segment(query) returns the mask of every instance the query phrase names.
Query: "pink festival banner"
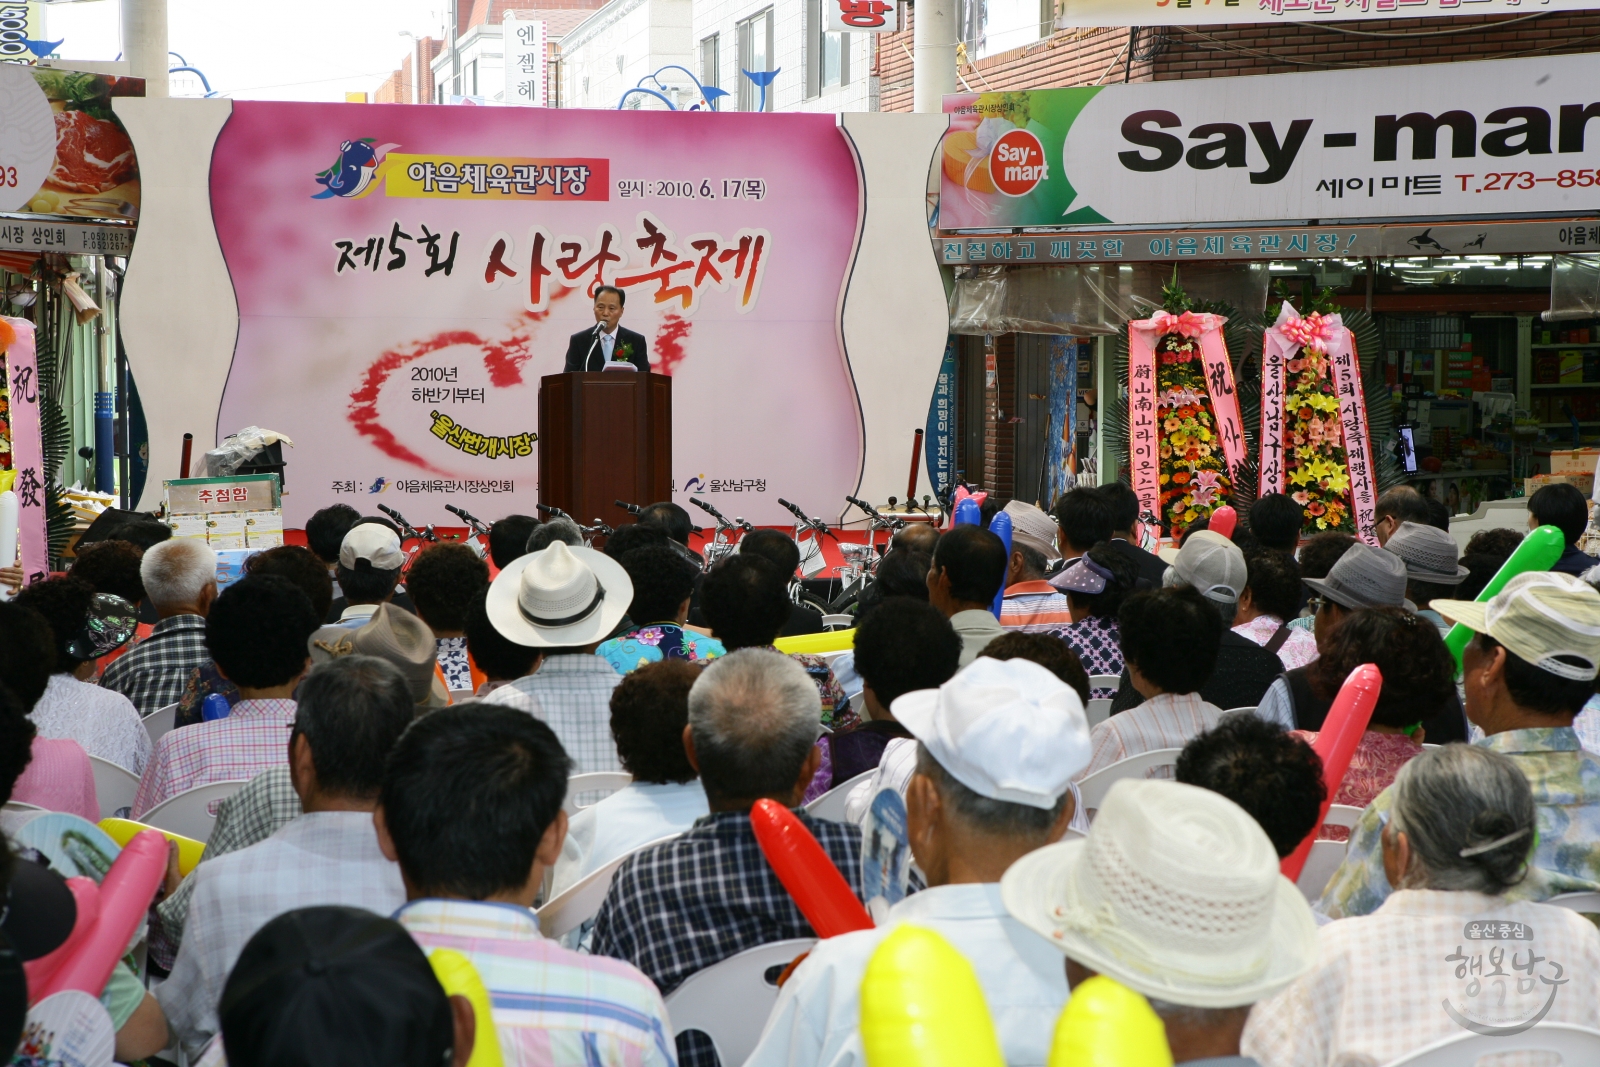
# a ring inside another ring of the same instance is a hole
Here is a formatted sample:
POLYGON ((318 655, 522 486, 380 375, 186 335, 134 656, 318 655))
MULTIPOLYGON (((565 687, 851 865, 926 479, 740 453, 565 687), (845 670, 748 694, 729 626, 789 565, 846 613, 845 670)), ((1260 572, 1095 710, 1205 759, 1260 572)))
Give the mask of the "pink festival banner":
MULTIPOLYGON (((12 441, 12 461, 16 476, 12 487, 18 498, 18 564, 25 574, 24 585, 46 578, 49 568, 46 513, 44 493, 42 441, 34 324, 27 319, 5 316, 4 321, 15 333, 15 339, 4 352, 10 403, 9 416, 12 441)), ((0 566, 10 566, 12 561, 3 561, 0 566)))
POLYGON ((239 305, 239 334, 217 424, 219 437, 253 424, 281 432, 295 442, 286 473, 285 522, 298 526, 317 509, 342 501, 368 514, 381 502, 422 523, 459 524, 443 507, 454 503, 487 519, 532 510, 537 496, 538 394, 540 376, 562 372, 570 335, 594 327, 590 296, 598 285, 618 286, 627 297, 622 325, 644 335, 652 370, 674 376, 673 497, 681 504, 702 493, 726 512, 769 524, 787 520, 779 495, 823 511, 852 491, 862 461, 859 406, 840 340, 838 310, 858 228, 859 186, 855 161, 833 116, 236 102, 213 152, 210 183, 215 224, 239 305))

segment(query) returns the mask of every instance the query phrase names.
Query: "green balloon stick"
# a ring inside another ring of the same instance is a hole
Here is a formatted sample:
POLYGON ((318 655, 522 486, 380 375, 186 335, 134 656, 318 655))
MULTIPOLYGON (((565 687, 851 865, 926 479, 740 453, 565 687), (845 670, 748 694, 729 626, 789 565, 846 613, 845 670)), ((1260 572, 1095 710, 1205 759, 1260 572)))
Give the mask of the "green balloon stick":
MULTIPOLYGON (((1484 602, 1498 594, 1511 579, 1522 573, 1548 571, 1564 552, 1566 541, 1560 529, 1551 525, 1543 525, 1531 531, 1478 595, 1475 601, 1484 602)), ((1458 675, 1462 668, 1464 649, 1473 637, 1474 631, 1458 622, 1449 631, 1444 640, 1455 661, 1458 675)))

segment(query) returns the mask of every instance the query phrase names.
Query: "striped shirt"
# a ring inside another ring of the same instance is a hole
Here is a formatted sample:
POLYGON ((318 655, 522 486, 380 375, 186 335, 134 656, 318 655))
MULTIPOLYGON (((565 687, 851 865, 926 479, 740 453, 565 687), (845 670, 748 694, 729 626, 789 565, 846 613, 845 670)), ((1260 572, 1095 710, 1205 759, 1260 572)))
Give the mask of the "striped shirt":
POLYGON ((1032 633, 1058 630, 1071 624, 1072 620, 1067 596, 1045 580, 1018 582, 1008 587, 1003 596, 999 621, 1006 630, 1032 633))
POLYGON ((675 1063, 671 1028, 662 999, 653 984, 633 966, 618 960, 579 954, 541 936, 533 912, 511 904, 421 898, 402 907, 394 916, 426 950, 444 947, 462 952, 473 963, 488 990, 502 1057, 507 1067, 672 1067, 675 1063))
POLYGON ((185 791, 214 782, 251 779, 263 771, 287 763, 287 750, 297 704, 291 699, 241 700, 226 718, 177 729, 163 736, 145 769, 133 807, 133 818, 139 819, 158 804, 185 791))
MULTIPOLYGON (((1132 708, 1112 716, 1091 730, 1092 755, 1089 765, 1074 778, 1081 781, 1086 776, 1124 759, 1150 751, 1182 747, 1193 737, 1215 725, 1224 710, 1203 700, 1198 693, 1180 694, 1163 693, 1150 698, 1132 708)), ((1170 768, 1153 768, 1146 777, 1171 777, 1170 768)))

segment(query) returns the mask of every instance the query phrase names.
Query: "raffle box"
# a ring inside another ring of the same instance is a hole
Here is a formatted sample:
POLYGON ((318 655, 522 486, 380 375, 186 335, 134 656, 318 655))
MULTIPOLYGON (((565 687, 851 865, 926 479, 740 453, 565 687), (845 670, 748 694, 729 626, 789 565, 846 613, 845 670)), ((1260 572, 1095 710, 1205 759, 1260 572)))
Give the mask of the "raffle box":
POLYGON ((280 483, 276 474, 254 474, 229 477, 168 480, 163 483, 166 495, 166 521, 176 537, 192 537, 205 540, 217 551, 260 550, 279 546, 284 542, 280 483))

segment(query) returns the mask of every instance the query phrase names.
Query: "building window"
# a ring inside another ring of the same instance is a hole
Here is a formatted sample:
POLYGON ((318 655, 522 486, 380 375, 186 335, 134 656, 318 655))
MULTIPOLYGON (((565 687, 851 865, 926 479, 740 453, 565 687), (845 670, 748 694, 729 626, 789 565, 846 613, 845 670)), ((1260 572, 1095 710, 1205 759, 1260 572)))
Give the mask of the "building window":
POLYGON ((699 79, 704 88, 720 88, 719 71, 720 34, 713 34, 699 41, 699 79))
MULTIPOLYGON (((757 111, 763 94, 760 87, 743 75, 744 71, 758 73, 770 71, 774 52, 772 8, 768 9, 737 23, 737 32, 739 67, 741 72, 739 76, 738 105, 740 111, 757 111)), ((774 86, 769 85, 766 92, 765 111, 774 110, 774 86)))
POLYGON ((845 84, 849 79, 848 67, 849 39, 843 32, 826 32, 825 4, 837 0, 807 0, 806 9, 807 34, 806 39, 807 97, 814 97, 830 88, 845 84))

